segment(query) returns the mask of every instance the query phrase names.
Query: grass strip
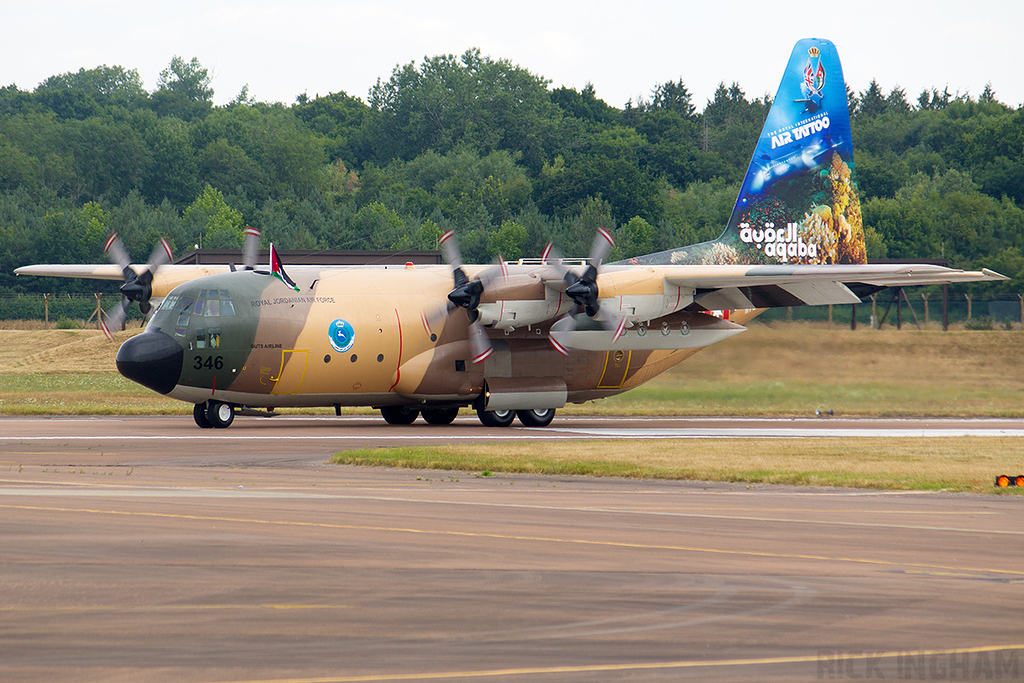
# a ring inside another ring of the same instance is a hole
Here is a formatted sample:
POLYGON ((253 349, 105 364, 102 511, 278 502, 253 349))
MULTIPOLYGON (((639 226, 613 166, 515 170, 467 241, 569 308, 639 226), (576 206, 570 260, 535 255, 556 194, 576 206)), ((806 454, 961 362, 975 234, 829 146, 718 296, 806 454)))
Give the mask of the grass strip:
MULTIPOLYGON (((675 385, 653 382, 620 395, 580 405, 569 405, 559 411, 560 415, 626 415, 753 416, 797 417, 814 415, 816 410, 835 410, 836 415, 868 417, 973 417, 1024 417, 1024 388, 998 388, 940 385, 923 387, 856 383, 843 385, 790 381, 765 382, 753 380, 742 384, 697 380, 675 385)), ((155 393, 115 373, 0 373, 0 414, 188 414, 192 406, 155 393)), ((333 414, 332 407, 297 412, 333 414)))
POLYGON ((1010 437, 939 437, 933 438, 793 439, 692 439, 651 442, 603 441, 545 443, 542 450, 532 444, 456 445, 433 447, 405 447, 350 450, 333 455, 331 463, 340 464, 489 473, 593 476, 900 490, 1024 493, 1024 488, 997 489, 992 485, 997 474, 1024 475, 1024 441, 1010 437))

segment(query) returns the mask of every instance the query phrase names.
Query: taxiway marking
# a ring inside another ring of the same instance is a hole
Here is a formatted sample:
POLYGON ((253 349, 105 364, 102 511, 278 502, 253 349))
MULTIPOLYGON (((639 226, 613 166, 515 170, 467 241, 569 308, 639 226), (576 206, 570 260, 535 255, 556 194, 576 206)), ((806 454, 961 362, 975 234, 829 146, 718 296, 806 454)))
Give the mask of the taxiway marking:
POLYGON ((867 558, 728 549, 664 544, 649 544, 587 539, 414 528, 331 523, 209 516, 139 511, 0 504, 0 509, 32 511, 173 519, 210 522, 249 524, 270 526, 299 527, 440 536, 536 542, 559 544, 669 551, 767 558, 850 563, 888 567, 911 567, 921 569, 1007 576, 1024 576, 1024 569, 1011 570, 898 562, 867 558))
MULTIPOLYGON (((374 674, 349 676, 289 678, 285 679, 252 679, 233 683, 354 683, 376 681, 417 681, 468 678, 493 678, 515 676, 632 671, 759 666, 782 664, 802 664, 822 662, 821 653, 813 655, 799 655, 783 657, 753 658, 743 658, 719 660, 688 660, 664 662, 640 662, 616 664, 573 665, 545 667, 530 667, 469 671, 431 672, 404 674, 374 674)), ((1024 644, 1013 644, 951 649, 936 649, 907 651, 861 652, 842 653, 844 661, 859 660, 893 659, 900 657, 936 657, 1021 650, 1024 644)))

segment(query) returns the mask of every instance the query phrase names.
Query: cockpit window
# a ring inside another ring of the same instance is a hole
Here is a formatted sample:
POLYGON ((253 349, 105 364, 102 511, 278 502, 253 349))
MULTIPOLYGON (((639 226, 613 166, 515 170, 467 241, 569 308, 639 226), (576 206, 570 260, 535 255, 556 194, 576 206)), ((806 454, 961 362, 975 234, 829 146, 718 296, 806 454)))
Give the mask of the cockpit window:
POLYGON ((190 306, 196 302, 194 298, 187 296, 172 295, 165 298, 160 308, 161 311, 170 311, 185 312, 190 310, 190 306))
POLYGON ((208 327, 204 325, 216 325, 217 321, 205 320, 209 318, 236 317, 236 310, 229 290, 203 289, 198 292, 198 297, 179 295, 170 295, 164 299, 159 309, 161 312, 165 311, 172 315, 176 313, 175 335, 185 338, 189 333, 188 328, 192 317, 198 317, 197 323, 205 327, 195 328, 197 348, 218 348, 220 341, 220 328, 208 327))
POLYGON ((199 297, 196 301, 194 315, 201 315, 207 317, 234 317, 235 311, 229 290, 205 290, 200 290, 199 297))

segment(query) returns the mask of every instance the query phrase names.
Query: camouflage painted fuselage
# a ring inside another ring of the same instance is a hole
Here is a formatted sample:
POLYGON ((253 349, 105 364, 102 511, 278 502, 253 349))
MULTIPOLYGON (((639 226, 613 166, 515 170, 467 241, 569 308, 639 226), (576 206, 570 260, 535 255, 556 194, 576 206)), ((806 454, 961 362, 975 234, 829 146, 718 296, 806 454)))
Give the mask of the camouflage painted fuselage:
MULTIPOLYGON (((466 314, 459 308, 431 327, 424 314, 442 308, 452 284, 449 267, 401 267, 293 268, 297 292, 265 272, 244 271, 208 276, 178 286, 169 293, 143 333, 125 343, 118 355, 118 366, 124 375, 171 397, 196 404, 211 400, 253 407, 316 406, 439 406, 470 405, 484 399, 491 408, 528 409, 554 407, 613 395, 639 385, 693 354, 696 349, 591 351, 575 349, 563 356, 547 340, 554 317, 571 309, 571 301, 555 301, 552 318, 540 324, 488 331, 494 351, 484 363, 472 364, 466 314), (144 359, 138 357, 138 349, 161 349, 144 359)), ((697 334, 708 329, 743 329, 706 313, 679 311, 650 322, 651 335, 697 334)), ((544 301, 545 285, 535 276, 535 284, 518 290, 516 297, 544 301)), ((530 268, 513 268, 513 276, 529 280, 530 268)))

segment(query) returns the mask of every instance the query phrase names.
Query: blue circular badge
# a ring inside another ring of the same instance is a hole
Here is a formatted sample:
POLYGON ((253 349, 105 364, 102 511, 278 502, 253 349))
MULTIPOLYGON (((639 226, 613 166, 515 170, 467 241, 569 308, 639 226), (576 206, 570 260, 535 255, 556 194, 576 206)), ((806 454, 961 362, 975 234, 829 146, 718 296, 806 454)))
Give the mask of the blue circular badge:
POLYGON ((351 324, 342 319, 337 319, 330 324, 329 329, 329 339, 332 346, 339 353, 348 351, 353 346, 354 340, 354 330, 351 324))

